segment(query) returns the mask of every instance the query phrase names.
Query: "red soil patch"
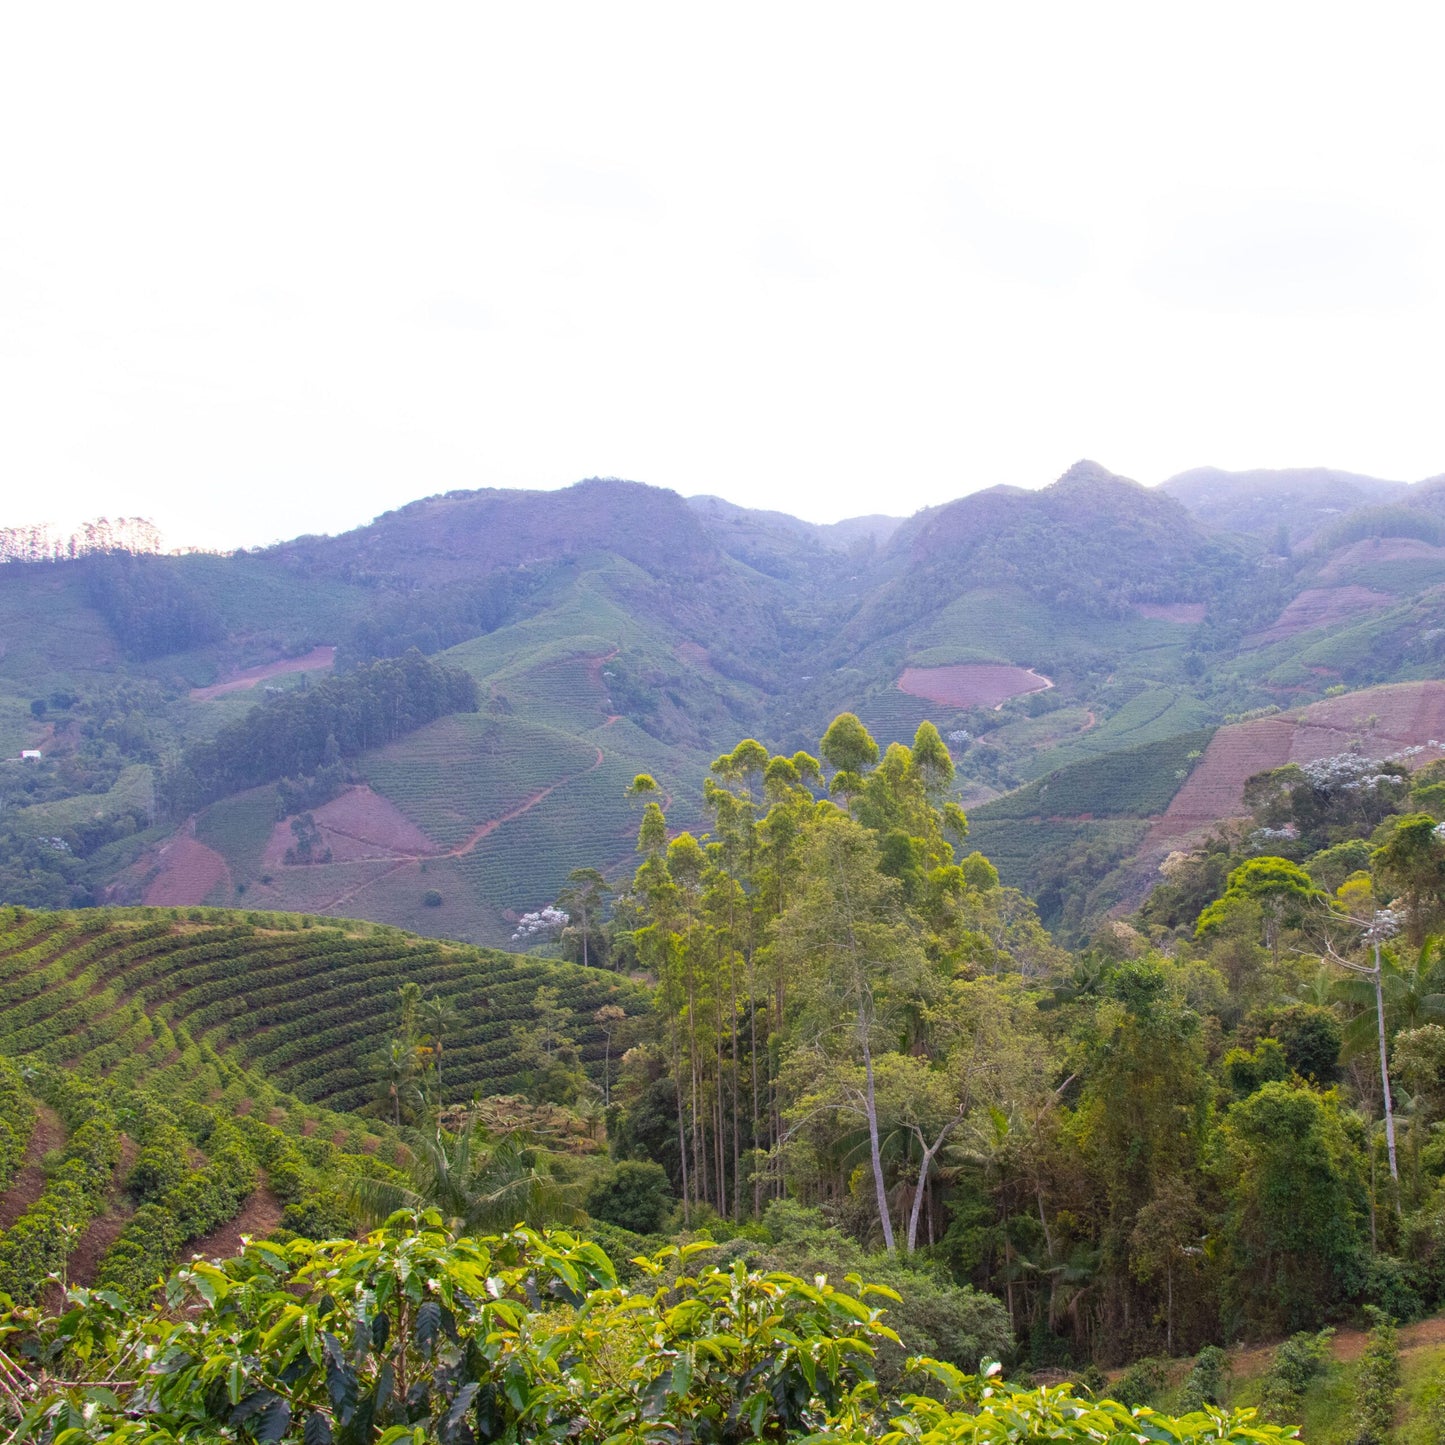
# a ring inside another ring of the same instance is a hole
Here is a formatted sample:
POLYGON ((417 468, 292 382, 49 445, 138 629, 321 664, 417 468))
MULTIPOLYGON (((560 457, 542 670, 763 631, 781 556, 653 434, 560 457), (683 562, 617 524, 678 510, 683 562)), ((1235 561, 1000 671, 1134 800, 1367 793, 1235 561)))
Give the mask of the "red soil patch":
POLYGON ((1183 625, 1197 625, 1203 622, 1207 611, 1207 605, 1202 602, 1174 602, 1170 603, 1135 603, 1132 608, 1137 614, 1148 619, 1161 620, 1183 625))
POLYGON ((185 1247, 182 1254, 187 1258, 197 1255, 212 1260, 231 1258, 242 1249, 242 1237, 263 1238, 280 1226, 282 1215, 282 1205, 264 1184, 246 1199, 239 1213, 230 1221, 185 1247))
POLYGON ((1247 638, 1246 647, 1261 647, 1313 628, 1333 624, 1392 604, 1396 600, 1388 594, 1360 586, 1350 585, 1330 588, 1312 588, 1300 593, 1288 604, 1270 627, 1247 638))
POLYGON ((335 646, 318 646, 302 657, 284 659, 239 671, 227 680, 206 687, 192 689, 189 695, 192 700, 205 701, 233 692, 250 688, 261 682, 274 677, 304 671, 329 670, 334 667, 335 646))
POLYGON ((1304 763, 1356 749, 1370 757, 1385 758, 1417 745, 1426 750, 1407 760, 1413 768, 1445 755, 1439 743, 1445 740, 1445 682, 1428 681, 1387 685, 1317 702, 1297 712, 1219 728, 1202 758, 1145 840, 1145 850, 1168 844, 1225 819, 1242 815, 1244 783, 1255 773, 1291 762, 1304 763))
POLYGON ((1146 847, 1156 846, 1226 818, 1240 814, 1245 782, 1251 775, 1289 762, 1295 724, 1286 717, 1274 717, 1223 727, 1216 732, 1201 759, 1146 838, 1146 847))
MULTIPOLYGON (((323 848, 331 848, 333 862, 349 862, 430 856, 440 852, 438 846, 389 801, 364 785, 353 787, 312 813, 323 834, 323 848)), ((263 866, 283 867, 285 852, 296 843, 288 818, 275 825, 263 855, 263 866)))
MULTIPOLYGON (((605 756, 602 747, 596 747, 594 760, 586 769, 539 790, 508 811, 481 824, 460 844, 439 856, 456 859, 470 853, 488 836, 498 828, 534 808, 553 792, 602 765, 605 756)), ((391 867, 350 888, 323 906, 319 911, 329 914, 353 900, 365 890, 408 867, 418 866, 425 858, 438 856, 434 850, 427 854, 403 856, 391 867)))
POLYGON ((1415 538, 1376 538, 1362 540, 1346 547, 1334 555, 1318 575, 1321 582, 1338 581, 1356 569, 1383 563, 1424 559, 1445 561, 1445 550, 1415 538))
POLYGON ((179 906, 200 904, 221 883, 230 884, 230 872, 223 857, 187 832, 179 835, 160 847, 157 854, 161 869, 147 888, 143 901, 148 906, 179 906))
POLYGON ((980 706, 997 708, 1012 697, 1051 688, 1051 680, 1026 668, 1001 664, 958 664, 939 667, 906 669, 896 684, 901 691, 943 705, 962 707, 980 706))
MULTIPOLYGON (((1430 680, 1380 686, 1315 702, 1299 714, 1303 729, 1329 729, 1337 735, 1335 741, 1358 738, 1370 756, 1385 756, 1404 747, 1445 739, 1445 682, 1430 680)), ((1328 753, 1291 754, 1299 762, 1328 753)), ((1421 759, 1412 763, 1419 767, 1426 759, 1421 759)))
MULTIPOLYGON (((1435 1317, 1398 1328, 1398 1335, 1401 1352, 1407 1354, 1416 1350, 1445 1344, 1445 1317, 1435 1317)), ((1238 1379, 1254 1378, 1264 1373, 1272 1363, 1278 1342, 1243 1347, 1230 1352, 1231 1373, 1238 1379)), ((1358 1329, 1339 1329, 1330 1341, 1330 1353, 1335 1360, 1346 1363, 1356 1361, 1363 1355, 1368 1339, 1368 1332, 1358 1329)))
POLYGON ((0 1198, 0 1229, 9 1229, 43 1191, 45 1180, 42 1164, 46 1154, 64 1144, 67 1133, 59 1117, 47 1105, 37 1104, 37 1120, 27 1147, 23 1163, 10 1186, 0 1198))

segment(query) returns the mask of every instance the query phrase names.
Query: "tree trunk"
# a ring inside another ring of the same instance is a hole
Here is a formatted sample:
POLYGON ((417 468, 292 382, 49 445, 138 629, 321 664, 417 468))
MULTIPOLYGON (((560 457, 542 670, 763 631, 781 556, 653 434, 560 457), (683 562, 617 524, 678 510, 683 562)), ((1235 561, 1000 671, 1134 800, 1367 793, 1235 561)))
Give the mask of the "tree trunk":
POLYGON ((869 1133, 871 1159, 875 1185, 876 1198, 883 1230, 886 1251, 891 1254, 896 1248, 889 1206, 887 1200, 881 1156, 874 1085, 873 1066, 866 1014, 860 1009, 859 1028, 865 1066, 865 1104, 869 1133))
POLYGON ((1396 1184, 1397 1194, 1396 1206, 1399 1210, 1398 1189, 1398 1173, 1392 1101, 1387 1059, 1387 1044, 1383 995, 1380 945, 1377 940, 1374 945, 1374 966, 1373 979, 1376 1001, 1381 1075, 1389 1166, 1392 1180, 1396 1184))

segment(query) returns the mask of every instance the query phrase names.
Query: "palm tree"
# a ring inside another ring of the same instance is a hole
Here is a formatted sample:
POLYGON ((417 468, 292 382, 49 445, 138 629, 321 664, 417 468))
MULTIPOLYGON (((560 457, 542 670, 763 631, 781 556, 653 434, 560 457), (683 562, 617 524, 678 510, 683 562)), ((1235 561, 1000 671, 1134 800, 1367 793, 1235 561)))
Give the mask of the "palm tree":
POLYGON ((435 1074, 436 1096, 438 1108, 444 1103, 443 1080, 442 1070, 444 1045, 447 1034, 461 1023, 461 1014, 450 1000, 440 996, 434 995, 421 1001, 418 1012, 420 1022, 431 1042, 435 1074))
POLYGON ((576 1191, 536 1169, 532 1138, 518 1131, 493 1141, 472 1116, 454 1136, 440 1129, 419 1137, 407 1182, 364 1178, 354 1183, 352 1204, 367 1223, 376 1224, 398 1210, 437 1209, 449 1229, 458 1234, 494 1233, 522 1224, 538 1228, 559 1224, 577 1224, 585 1217, 572 1198, 576 1191))
POLYGON ((391 1108, 393 1126, 400 1127, 402 1119, 401 1110, 403 1096, 413 1093, 416 1070, 416 1050, 405 1039, 391 1039, 377 1057, 375 1066, 391 1108))
MULTIPOLYGON (((1417 1028, 1424 1024, 1445 1019, 1445 992, 1440 991, 1441 980, 1438 976, 1440 941, 1437 937, 1425 941, 1411 961, 1402 964, 1391 952, 1383 952, 1380 977, 1385 1029, 1390 1036, 1401 1030, 1417 1028)), ((1333 990, 1335 998, 1358 1006, 1360 1011, 1344 1029, 1345 1051, 1347 1056, 1362 1052, 1375 1044, 1377 1023, 1373 1010, 1375 1000, 1374 987, 1370 977, 1356 974, 1336 981, 1333 990)))

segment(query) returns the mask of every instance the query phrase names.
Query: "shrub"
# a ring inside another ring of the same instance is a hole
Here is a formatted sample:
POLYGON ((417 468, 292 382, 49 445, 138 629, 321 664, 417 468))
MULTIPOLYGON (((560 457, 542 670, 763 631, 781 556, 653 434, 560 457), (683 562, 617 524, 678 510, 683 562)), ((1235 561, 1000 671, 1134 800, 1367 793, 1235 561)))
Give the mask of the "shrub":
MULTIPOLYGON (((107 1390, 60 1384, 48 1370, 10 1375, 34 1438, 72 1441, 243 1438, 260 1441, 536 1439, 625 1440, 667 1437, 731 1445, 825 1439, 844 1445, 878 1441, 878 1402, 868 1394, 874 1344, 888 1338, 877 1290, 854 1280, 844 1288, 783 1274, 700 1267, 696 1246, 666 1250, 644 1265, 648 1281, 637 1290, 618 1289, 612 1264, 594 1244, 517 1229, 503 1238, 452 1240, 428 1217, 394 1223, 366 1241, 255 1247, 221 1267, 182 1271, 170 1287, 167 1314, 128 1313, 100 1291, 77 1297, 71 1311, 52 1319, 20 1318, 16 1361, 55 1361, 83 1343, 88 1375, 111 1382, 107 1390)), ((909 1418, 908 1438, 926 1445, 1041 1439, 1060 1445, 1149 1437, 1183 1445, 1285 1445, 1283 1431, 1254 1426, 1247 1415, 1181 1421, 1137 1419, 1120 1403, 1078 1401, 1067 1387, 1019 1390, 1000 1379, 995 1365, 982 1378, 928 1358, 912 1374, 929 1393, 884 1402, 909 1418)))
POLYGON ((672 1209, 674 1201, 673 1190, 665 1170, 656 1163, 626 1160, 619 1163, 611 1176, 597 1181, 585 1197, 586 1212, 595 1218, 638 1234, 649 1234, 659 1232, 672 1209))
POLYGON ((1186 1414, 1202 1409, 1206 1404, 1218 1406, 1222 1403, 1228 1360, 1226 1352, 1218 1346, 1210 1345, 1200 1351, 1182 1392, 1179 1404, 1180 1412, 1186 1414))
POLYGON ((1267 1419, 1282 1422, 1297 1415, 1301 1398, 1306 1388, 1324 1369, 1334 1331, 1328 1328, 1317 1333, 1300 1332, 1283 1342, 1278 1348, 1272 1365, 1265 1378, 1260 1405, 1261 1414, 1267 1419))
POLYGON ((1146 1357, 1131 1364, 1120 1377, 1110 1394, 1119 1403, 1132 1408, 1149 1404, 1168 1384, 1167 1363, 1158 1359, 1146 1357))
POLYGON ((26 1210, 0 1241, 0 1290, 19 1301, 34 1301, 50 1274, 61 1271, 77 1237, 103 1205, 110 1177, 120 1155, 120 1135, 109 1112, 99 1108, 92 1118, 74 1130, 40 1197, 26 1210))
POLYGON ((428 889, 423 896, 423 902, 426 907, 440 907, 443 902, 443 897, 439 890, 433 889, 428 889))
POLYGON ((1401 1375, 1399 1343, 1394 1321, 1387 1315, 1372 1306, 1368 1308, 1375 1322, 1370 1332, 1356 1383, 1351 1439, 1354 1445, 1382 1445, 1388 1439, 1399 1395, 1401 1375))
POLYGON ((1408 1322, 1421 1318, 1426 1312, 1422 1291, 1428 1291, 1428 1284, 1421 1266, 1394 1256, 1376 1255, 1368 1264, 1366 1294, 1370 1304, 1395 1320, 1408 1322))

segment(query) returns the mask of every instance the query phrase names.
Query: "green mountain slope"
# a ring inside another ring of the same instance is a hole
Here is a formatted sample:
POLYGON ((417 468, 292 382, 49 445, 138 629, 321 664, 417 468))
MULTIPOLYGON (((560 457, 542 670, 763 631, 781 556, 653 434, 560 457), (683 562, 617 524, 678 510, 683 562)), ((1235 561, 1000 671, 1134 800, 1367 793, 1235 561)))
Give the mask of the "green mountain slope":
POLYGON ((903 522, 871 517, 832 528, 623 482, 596 479, 555 493, 461 492, 421 500, 341 537, 308 537, 237 557, 110 558, 0 567, 0 748, 41 750, 40 762, 0 764, 0 898, 36 906, 87 902, 259 904, 271 909, 361 915, 439 936, 505 944, 520 913, 550 902, 575 866, 628 867, 637 816, 624 788, 642 770, 658 778, 679 828, 701 822, 700 779, 713 757, 750 733, 778 748, 810 747, 838 711, 855 710, 882 741, 907 740, 927 717, 950 739, 963 800, 972 807, 1067 765, 1173 739, 1259 708, 1302 706, 1332 690, 1437 675, 1445 631, 1445 557, 1431 482, 1412 488, 1339 473, 1188 473, 1153 491, 1082 462, 1048 488, 981 491, 903 522), (345 760, 340 774, 223 798, 195 815, 166 812, 165 780, 184 751, 286 690, 413 647, 472 676, 481 709, 447 716, 345 760), (288 862, 296 825, 317 830, 308 858, 288 862), (1287 557, 1268 550, 1279 534, 1294 540, 1287 557))

